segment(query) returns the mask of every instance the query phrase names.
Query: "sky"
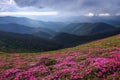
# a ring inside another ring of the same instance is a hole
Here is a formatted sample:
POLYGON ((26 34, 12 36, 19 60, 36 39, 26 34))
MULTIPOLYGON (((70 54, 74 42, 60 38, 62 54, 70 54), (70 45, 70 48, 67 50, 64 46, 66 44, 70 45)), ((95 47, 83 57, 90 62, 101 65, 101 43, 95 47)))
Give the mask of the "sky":
POLYGON ((120 0, 0 0, 0 16, 19 16, 31 18, 36 19, 46 20, 67 18, 75 16, 86 16, 90 17, 97 16, 105 16, 103 17, 110 16, 120 16, 120 0))

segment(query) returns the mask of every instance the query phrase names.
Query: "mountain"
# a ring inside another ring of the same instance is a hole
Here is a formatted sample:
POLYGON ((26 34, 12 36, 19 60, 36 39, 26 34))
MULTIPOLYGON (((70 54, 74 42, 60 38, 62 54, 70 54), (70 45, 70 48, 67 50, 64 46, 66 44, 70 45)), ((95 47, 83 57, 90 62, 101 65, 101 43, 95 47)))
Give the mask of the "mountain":
POLYGON ((120 22, 120 16, 94 16, 90 17, 86 16, 72 16, 70 17, 62 19, 67 22, 76 23, 74 22, 81 23, 94 23, 101 22, 113 25, 119 24, 120 22))
POLYGON ((37 27, 44 28, 51 29, 55 31, 59 31, 59 30, 64 27, 69 23, 55 22, 47 22, 34 20, 22 17, 13 17, 8 16, 4 17, 0 17, 0 24, 3 24, 14 23, 26 26, 33 27, 37 27))
POLYGON ((111 31, 112 30, 117 29, 113 26, 105 23, 73 23, 69 25, 62 29, 62 33, 63 32, 76 35, 80 36, 83 35, 81 36, 86 35, 93 35, 102 33, 111 31))
POLYGON ((116 28, 118 29, 107 32, 99 34, 88 36, 77 36, 72 34, 64 33, 60 33, 56 35, 56 36, 51 39, 46 39, 39 37, 27 34, 22 34, 7 32, 0 31, 0 51, 7 52, 34 52, 47 51, 61 49, 69 47, 71 47, 86 43, 92 41, 103 38, 118 34, 120 33, 120 28, 116 28))
POLYGON ((10 24, 0 24, 0 31, 11 32, 25 34, 30 34, 36 31, 34 30, 36 29, 22 25, 13 23, 8 23, 10 24))
POLYGON ((93 23, 72 23, 64 27, 65 26, 64 22, 63 24, 59 22, 45 22, 33 20, 26 18, 8 17, 0 17, 0 46, 1 50, 6 50, 11 51, 9 50, 18 51, 16 50, 21 51, 46 51, 50 50, 61 49, 63 48, 76 46, 84 43, 99 39, 114 35, 120 33, 120 29, 118 26, 117 28, 113 26, 106 23, 101 22, 93 23))
POLYGON ((64 46, 64 48, 69 47, 71 47, 86 43, 92 41, 99 39, 105 38, 111 36, 118 34, 120 34, 120 28, 117 28, 106 32, 98 33, 100 34, 86 35, 87 36, 84 35, 80 36, 72 34, 66 33, 60 33, 54 37, 53 36, 53 40, 58 42, 64 46))
POLYGON ((118 24, 114 26, 118 27, 116 28, 120 28, 120 24, 118 24))
POLYGON ((37 30, 37 32, 32 33, 32 35, 37 36, 42 38, 49 39, 55 36, 56 36, 57 32, 54 31, 49 29, 41 28, 36 28, 37 30))
POLYGON ((61 46, 54 41, 54 42, 50 40, 45 39, 38 37, 27 34, 20 34, 8 32, 4 32, 0 31, 0 51, 5 51, 9 52, 7 51, 16 52, 21 52, 25 51, 25 52, 40 51, 38 52, 42 51, 46 51, 51 50, 60 49, 61 46))
POLYGON ((85 36, 79 36, 71 34, 65 33, 61 33, 59 34, 52 39, 58 42, 63 45, 65 46, 63 47, 68 47, 73 46, 84 43, 87 41, 88 41, 89 37, 85 36))
POLYGON ((47 38, 47 39, 51 37, 56 35, 57 32, 54 31, 46 28, 38 28, 30 27, 18 24, 14 23, 11 23, 7 24, 0 24, 0 31, 10 32, 22 34, 29 34, 43 38, 47 38))

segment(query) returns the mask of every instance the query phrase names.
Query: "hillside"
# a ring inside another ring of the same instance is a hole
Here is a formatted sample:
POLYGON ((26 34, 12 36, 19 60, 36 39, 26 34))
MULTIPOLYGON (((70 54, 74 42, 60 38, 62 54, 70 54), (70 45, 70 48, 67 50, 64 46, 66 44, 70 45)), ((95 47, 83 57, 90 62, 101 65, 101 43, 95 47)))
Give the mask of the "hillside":
POLYGON ((45 39, 31 35, 27 34, 20 34, 8 32, 4 32, 0 31, 0 50, 4 52, 38 52, 42 51, 55 50, 60 48, 61 46, 55 42, 51 41, 52 40, 45 39))
MULTIPOLYGON (((44 28, 33 28, 18 24, 12 23, 8 24, 0 24, 0 50, 4 52, 35 52, 56 50, 71 47, 78 46, 78 45, 93 41, 99 39, 105 38, 110 36, 115 35, 120 33, 120 28, 115 28, 106 24, 102 23, 95 23, 91 25, 93 26, 89 26, 90 28, 91 29, 86 29, 83 33, 85 32, 86 34, 88 31, 89 35, 84 35, 80 36, 73 34, 68 33, 56 32, 52 30, 44 28), (98 34, 95 31, 102 32, 98 34), (103 24, 103 27, 101 28, 98 27, 102 26, 103 24), (105 28, 104 29, 104 30, 101 29, 105 28), (92 30, 92 34, 91 32, 92 30), (104 26, 105 25, 107 26, 104 26)), ((82 27, 84 30, 86 26, 82 26, 81 29, 82 31, 82 27)), ((78 28, 80 27, 76 28, 77 31, 80 32, 78 28)), ((70 33, 70 30, 69 31, 70 33)))
POLYGON ((120 71, 119 73, 120 67, 120 35, 116 35, 111 37, 99 40, 89 43, 79 46, 71 48, 68 48, 60 50, 47 52, 41 53, 30 53, 32 54, 26 53, 21 54, 19 53, 14 54, 2 53, 1 51, 0 56, 0 80, 7 80, 5 79, 14 80, 12 79, 17 80, 104 80, 120 80, 120 71))
POLYGON ((53 30, 52 30, 45 28, 36 28, 37 32, 32 33, 32 35, 43 38, 48 39, 49 39, 57 34, 57 32, 56 32, 53 30))
POLYGON ((107 31, 103 33, 96 34, 92 35, 90 35, 82 36, 84 35, 80 36, 76 35, 67 33, 60 33, 53 37, 52 40, 61 44, 62 46, 63 44, 63 48, 70 47, 78 46, 78 45, 82 44, 96 40, 104 38, 118 34, 120 34, 120 28, 116 28, 118 29, 112 29, 114 30, 107 31))
POLYGON ((102 33, 111 31, 112 30, 117 29, 113 26, 105 23, 99 23, 101 22, 97 23, 73 23, 69 25, 62 29, 62 33, 63 32, 76 35, 80 36, 87 35, 93 35, 102 33))
POLYGON ((115 26, 118 28, 120 28, 120 24, 115 26))

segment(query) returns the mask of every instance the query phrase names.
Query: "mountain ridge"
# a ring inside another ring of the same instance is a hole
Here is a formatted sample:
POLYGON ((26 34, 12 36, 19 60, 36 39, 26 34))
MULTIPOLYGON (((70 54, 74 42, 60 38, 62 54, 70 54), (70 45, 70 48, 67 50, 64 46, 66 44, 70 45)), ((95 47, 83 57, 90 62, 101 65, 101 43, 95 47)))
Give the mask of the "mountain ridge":
POLYGON ((10 23, 15 23, 20 24, 26 26, 33 27, 35 27, 40 28, 38 27, 44 28, 51 29, 55 31, 59 31, 59 29, 60 29, 67 25, 66 23, 60 22, 47 22, 36 20, 31 19, 23 17, 15 17, 8 16, 4 17, 0 17, 0 22, 1 20, 0 24, 4 24, 7 23, 5 24, 10 23), (57 25, 57 29, 56 27, 57 25), (52 27, 51 28, 51 26, 52 26, 52 27))
POLYGON ((76 35, 80 36, 83 35, 92 35, 106 32, 110 30, 117 29, 113 26, 105 23, 100 22, 98 23, 73 23, 62 29, 62 32, 64 32, 76 35))

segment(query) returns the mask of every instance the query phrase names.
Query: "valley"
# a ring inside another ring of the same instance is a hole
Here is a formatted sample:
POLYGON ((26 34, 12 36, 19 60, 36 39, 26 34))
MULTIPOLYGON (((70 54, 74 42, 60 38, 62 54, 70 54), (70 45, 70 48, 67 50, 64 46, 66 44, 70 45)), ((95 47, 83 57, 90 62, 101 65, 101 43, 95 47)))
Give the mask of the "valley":
POLYGON ((120 28, 117 26, 120 24, 116 24, 115 26, 102 22, 88 23, 70 23, 54 22, 46 22, 33 20, 26 18, 20 17, 22 18, 16 17, 0 17, 1 22, 0 23, 0 37, 1 35, 0 42, 0 50, 4 52, 39 52, 55 50, 63 49, 65 48, 72 47, 86 43, 96 40, 104 38, 115 35, 120 33, 120 28), (57 27, 53 29, 52 29, 53 27, 57 27))

